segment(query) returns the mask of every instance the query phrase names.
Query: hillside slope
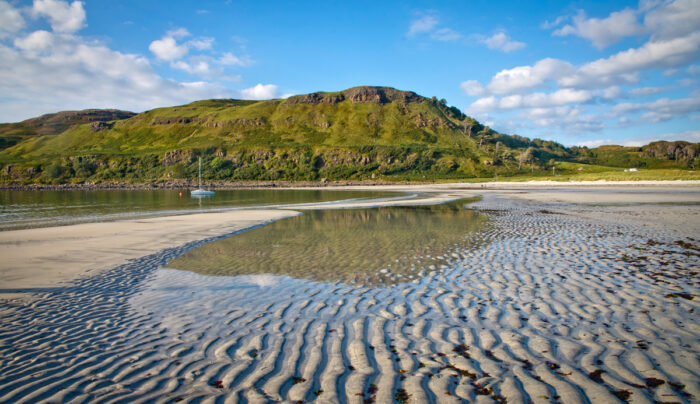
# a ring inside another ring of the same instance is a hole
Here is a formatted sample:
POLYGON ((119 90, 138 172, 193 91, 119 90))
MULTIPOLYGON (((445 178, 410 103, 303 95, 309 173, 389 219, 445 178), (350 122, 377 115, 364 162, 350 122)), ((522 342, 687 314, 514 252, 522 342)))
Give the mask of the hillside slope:
MULTIPOLYGON (((596 154, 587 149, 569 149, 555 142, 499 134, 464 114, 444 101, 386 87, 356 87, 338 92, 319 92, 291 97, 284 100, 251 101, 226 99, 197 101, 183 106, 155 109, 108 123, 75 125, 60 133, 32 136, 0 152, 0 180, 7 182, 61 182, 122 180, 143 182, 194 177, 197 157, 203 157, 205 178, 223 180, 296 180, 385 178, 397 179, 473 178, 543 173, 557 161, 576 161, 586 164, 596 154)), ((650 156, 653 161, 669 160, 650 156)))
POLYGON ((0 124, 0 150, 14 145, 30 137, 46 135, 55 135, 63 132, 72 126, 82 124, 94 122, 105 122, 129 118, 137 114, 131 112, 112 109, 105 110, 97 109, 88 109, 79 111, 64 111, 56 113, 42 115, 42 116, 25 120, 17 123, 4 123, 0 124))

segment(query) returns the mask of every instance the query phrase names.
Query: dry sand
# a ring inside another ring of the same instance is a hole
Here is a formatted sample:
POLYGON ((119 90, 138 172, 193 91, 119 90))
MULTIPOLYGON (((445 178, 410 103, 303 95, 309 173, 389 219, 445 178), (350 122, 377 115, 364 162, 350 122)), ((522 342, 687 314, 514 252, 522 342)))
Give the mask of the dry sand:
POLYGON ((270 210, 236 210, 227 212, 211 214, 207 213, 100 223, 92 223, 55 227, 0 232, 0 278, 1 282, 0 297, 14 297, 18 294, 54 287, 78 277, 116 267, 132 260, 189 242, 230 233, 296 214, 292 211, 270 210))
MULTIPOLYGON (((621 399, 636 402, 695 402, 700 395, 699 316, 699 206, 586 206, 579 203, 601 202, 597 193, 576 194, 577 198, 538 191, 530 198, 509 190, 485 190, 477 208, 492 219, 492 224, 477 236, 489 242, 483 247, 436 259, 436 268, 417 281, 384 288, 356 288, 340 283, 320 283, 294 278, 259 275, 230 278, 209 276, 163 268, 169 260, 202 243, 189 241, 222 234, 295 212, 249 211, 244 224, 230 213, 167 218, 187 225, 190 236, 178 236, 176 222, 167 229, 147 222, 150 233, 130 244, 135 251, 129 257, 93 258, 102 266, 125 264, 78 280, 58 290, 47 290, 27 301, 11 300, 0 304, 0 402, 76 401, 123 402, 217 401, 235 402, 306 401, 327 402, 461 402, 615 402, 621 399), (659 223, 650 226, 652 215, 659 223)), ((451 185, 396 188, 442 192, 441 200, 475 193, 468 185, 451 185)), ((663 202, 658 188, 625 196, 625 202, 663 202)), ((686 203, 696 201, 697 184, 660 192, 684 194, 686 203)), ((85 240, 104 238, 100 245, 108 253, 110 235, 93 228, 85 240)), ((70 242, 72 232, 55 230, 55 237, 70 242)), ((127 239, 139 233, 136 220, 127 239)), ((52 241, 34 236, 47 247, 52 241)), ((15 236, 18 246, 28 242, 15 236)), ((80 265, 84 259, 67 257, 80 265)), ((80 255, 79 244, 71 244, 80 255)))

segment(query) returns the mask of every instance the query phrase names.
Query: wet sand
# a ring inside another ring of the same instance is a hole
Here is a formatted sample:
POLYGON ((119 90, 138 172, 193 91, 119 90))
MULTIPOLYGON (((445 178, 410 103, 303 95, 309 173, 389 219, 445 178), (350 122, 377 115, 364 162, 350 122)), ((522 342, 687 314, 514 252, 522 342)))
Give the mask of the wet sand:
MULTIPOLYGON (((127 402, 213 401, 248 402, 292 401, 339 402, 577 402, 656 401, 695 402, 700 395, 700 323, 698 316, 700 241, 699 205, 586 206, 601 199, 595 195, 578 195, 573 204, 561 202, 558 195, 527 197, 509 190, 484 190, 474 208, 491 218, 492 225, 477 234, 484 246, 455 252, 436 261, 435 269, 415 281, 384 287, 354 287, 338 282, 315 282, 283 276, 259 275, 217 277, 166 268, 169 260, 235 230, 236 218, 207 234, 208 238, 175 240, 138 258, 123 259, 95 276, 83 276, 63 287, 32 294, 30 300, 6 300, 0 304, 0 402, 70 401, 127 402)), ((440 190, 444 199, 474 194, 473 190, 446 189, 441 185, 420 190, 440 190)), ((654 202, 658 189, 625 197, 624 203, 654 202)), ((685 197, 677 203, 692 203, 700 189, 691 186, 676 190, 685 197)), ((271 220, 269 211, 255 211, 262 215, 247 225, 271 220)), ((296 213, 275 211, 281 216, 296 213)))

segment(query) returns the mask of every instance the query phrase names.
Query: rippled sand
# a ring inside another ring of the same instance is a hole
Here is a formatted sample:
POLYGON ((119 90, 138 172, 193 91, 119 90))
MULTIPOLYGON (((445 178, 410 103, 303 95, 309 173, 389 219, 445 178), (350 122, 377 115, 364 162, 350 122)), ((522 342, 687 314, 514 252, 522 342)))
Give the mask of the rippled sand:
POLYGON ((272 275, 214 276, 163 268, 170 260, 205 243, 197 242, 154 254, 67 287, 42 294, 28 305, 18 301, 0 302, 0 402, 75 401, 125 402, 216 401, 244 402, 297 401, 336 402, 562 402, 696 402, 700 392, 698 292, 699 288, 700 246, 694 222, 672 233, 661 226, 643 226, 648 207, 625 208, 641 217, 618 212, 617 219, 606 213, 611 208, 536 203, 487 194, 475 207, 491 219, 491 225, 481 231, 484 247, 456 252, 444 259, 444 268, 429 273, 415 283, 401 283, 387 287, 353 287, 343 283, 319 282, 272 275), (607 215, 604 221, 595 219, 596 210, 607 215))

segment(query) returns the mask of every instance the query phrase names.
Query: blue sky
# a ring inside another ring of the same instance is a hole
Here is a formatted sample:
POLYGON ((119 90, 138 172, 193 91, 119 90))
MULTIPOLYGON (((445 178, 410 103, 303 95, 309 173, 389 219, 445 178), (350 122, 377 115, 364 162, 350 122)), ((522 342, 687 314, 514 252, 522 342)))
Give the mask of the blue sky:
POLYGON ((116 108, 140 111, 207 98, 266 99, 316 91, 334 91, 360 85, 385 85, 443 99, 500 132, 556 140, 567 145, 642 144, 655 139, 700 140, 700 0, 588 1, 463 1, 459 2, 341 1, 278 2, 266 1, 120 1, 0 0, 0 122, 12 122, 58 110, 93 108, 116 108))

